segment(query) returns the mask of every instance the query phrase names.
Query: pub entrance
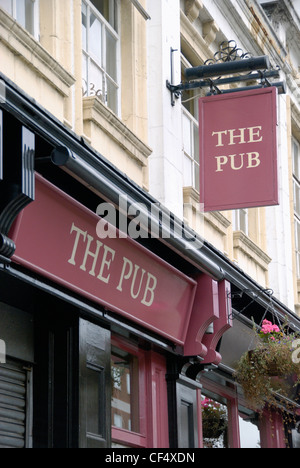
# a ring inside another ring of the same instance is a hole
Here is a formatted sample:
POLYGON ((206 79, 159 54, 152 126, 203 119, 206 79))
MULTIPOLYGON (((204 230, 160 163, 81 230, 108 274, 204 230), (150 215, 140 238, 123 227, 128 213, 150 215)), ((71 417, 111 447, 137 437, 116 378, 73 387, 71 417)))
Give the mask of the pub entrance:
POLYGON ((33 435, 33 448, 104 448, 110 445, 110 395, 111 389, 110 366, 110 331, 81 318, 74 311, 56 310, 56 313, 51 312, 37 318, 35 325, 35 352, 36 358, 34 388, 33 435))

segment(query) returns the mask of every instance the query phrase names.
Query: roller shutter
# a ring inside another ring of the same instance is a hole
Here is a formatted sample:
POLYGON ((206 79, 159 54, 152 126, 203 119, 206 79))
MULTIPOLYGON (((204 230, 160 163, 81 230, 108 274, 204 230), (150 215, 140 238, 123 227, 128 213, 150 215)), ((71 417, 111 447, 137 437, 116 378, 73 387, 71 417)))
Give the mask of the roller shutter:
POLYGON ((22 366, 15 363, 10 363, 0 366, 0 448, 25 448, 26 432, 26 416, 27 382, 27 372, 22 366))

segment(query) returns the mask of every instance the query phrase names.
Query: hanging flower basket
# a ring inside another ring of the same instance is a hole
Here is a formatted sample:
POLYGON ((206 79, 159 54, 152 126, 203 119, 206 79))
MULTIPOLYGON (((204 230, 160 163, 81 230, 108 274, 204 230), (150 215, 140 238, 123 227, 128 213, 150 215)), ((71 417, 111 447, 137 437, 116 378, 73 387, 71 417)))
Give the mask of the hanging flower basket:
POLYGON ((262 329, 259 333, 254 329, 257 340, 257 344, 254 349, 246 352, 241 358, 238 364, 235 375, 237 380, 243 388, 244 395, 250 406, 259 411, 268 403, 276 406, 277 400, 274 393, 278 393, 284 396, 291 390, 287 385, 287 381, 292 375, 295 387, 300 383, 300 364, 294 362, 292 357, 293 351, 293 343, 296 337, 293 333, 289 335, 267 320, 263 320, 262 329))
POLYGON ((280 377, 284 375, 281 367, 280 369, 276 356, 270 356, 269 348, 265 347, 260 349, 259 348, 251 350, 247 352, 247 356, 249 361, 249 366, 257 367, 264 364, 264 372, 266 376, 271 377, 280 377))
POLYGON ((219 439, 226 432, 228 424, 227 415, 226 410, 218 403, 206 397, 201 403, 202 409, 202 419, 203 439, 219 439))

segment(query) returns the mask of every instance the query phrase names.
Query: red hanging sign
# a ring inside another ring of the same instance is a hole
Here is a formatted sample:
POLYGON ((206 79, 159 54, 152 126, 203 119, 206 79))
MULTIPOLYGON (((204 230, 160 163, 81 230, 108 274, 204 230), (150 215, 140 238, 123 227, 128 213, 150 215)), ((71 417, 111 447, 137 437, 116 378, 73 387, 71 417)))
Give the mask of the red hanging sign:
POLYGON ((204 206, 204 212, 217 211, 275 205, 279 205, 277 165, 277 88, 272 87, 267 88, 201 98, 199 102, 200 162, 200 188, 201 196, 200 201, 204 206))

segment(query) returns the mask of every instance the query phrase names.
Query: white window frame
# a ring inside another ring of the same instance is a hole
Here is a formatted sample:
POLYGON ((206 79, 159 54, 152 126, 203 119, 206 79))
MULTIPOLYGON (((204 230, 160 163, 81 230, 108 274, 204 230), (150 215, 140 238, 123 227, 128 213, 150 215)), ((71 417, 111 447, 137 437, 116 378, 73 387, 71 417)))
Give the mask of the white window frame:
POLYGON ((109 108, 107 86, 108 81, 112 82, 116 89, 116 108, 111 108, 119 117, 121 100, 120 91, 120 43, 121 43, 119 31, 120 31, 120 7, 119 0, 115 0, 115 3, 117 11, 117 30, 115 30, 96 8, 90 0, 82 0, 82 5, 85 4, 87 8, 87 21, 89 21, 90 13, 93 13, 102 26, 101 43, 102 43, 101 58, 102 63, 99 63, 90 51, 88 24, 87 27, 87 39, 86 50, 82 49, 83 70, 84 68, 84 60, 86 60, 86 71, 87 81, 83 75, 83 97, 96 96, 109 108), (116 41, 116 81, 107 73, 106 58, 106 30, 110 33, 116 41), (102 87, 97 89, 90 80, 91 67, 92 63, 102 74, 102 87))
POLYGON ((300 278, 300 233, 299 235, 300 229, 300 219, 296 217, 295 218, 295 237, 296 255, 297 273, 297 277, 300 278))
POLYGON ((300 143, 295 139, 292 140, 293 154, 293 183, 294 205, 294 209, 295 231, 295 248, 297 268, 297 275, 300 279, 300 233, 299 235, 300 230, 299 225, 300 227, 300 143), (297 168, 295 162, 297 157, 297 168))
POLYGON ((182 106, 182 130, 183 140, 184 166, 184 172, 183 170, 184 177, 184 186, 186 187, 191 186, 199 192, 200 188, 200 167, 199 144, 196 144, 195 140, 199 135, 199 125, 196 119, 182 106), (185 119, 189 120, 190 148, 191 152, 185 147, 185 143, 184 130, 185 132, 184 123, 185 119), (189 175, 187 174, 185 168, 187 162, 190 166, 189 175), (198 148, 198 155, 195 154, 195 148, 198 148))
MULTIPOLYGON (((32 3, 34 8, 33 13, 33 31, 31 31, 27 30, 26 25, 21 23, 18 23, 26 30, 37 40, 39 40, 40 34, 39 12, 39 0, 31 0, 32 3)), ((13 18, 17 20, 17 3, 21 3, 19 2, 24 1, 26 0, 8 0, 4 3, 10 3, 10 7, 8 11, 0 0, 0 8, 2 8, 10 14, 13 18)))
MULTIPOLYGON (((184 187, 190 187, 190 186, 198 192, 200 191, 200 165, 199 142, 199 122, 197 112, 195 116, 184 106, 184 102, 182 102, 182 145, 184 158, 183 167, 183 183, 184 187), (185 145, 185 134, 184 136, 185 127, 184 122, 187 118, 189 122, 189 142, 190 152, 185 145), (189 174, 187 174, 186 167, 187 163, 190 167, 189 174), (197 137, 197 143, 195 140, 197 137)), ((181 54, 181 62, 183 70, 192 66, 183 54, 181 54)), ((189 100, 197 100, 198 95, 191 91, 189 100)))

